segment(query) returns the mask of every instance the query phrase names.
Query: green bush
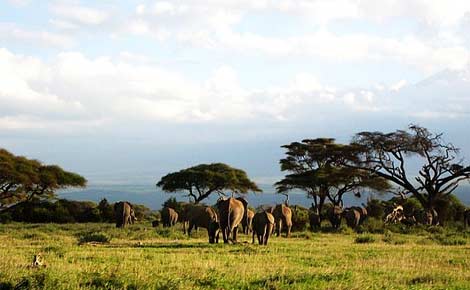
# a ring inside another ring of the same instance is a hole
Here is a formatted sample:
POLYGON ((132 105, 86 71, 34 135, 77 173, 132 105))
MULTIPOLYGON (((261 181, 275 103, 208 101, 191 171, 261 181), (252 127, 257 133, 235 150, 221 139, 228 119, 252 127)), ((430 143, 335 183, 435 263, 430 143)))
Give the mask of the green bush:
POLYGON ((292 213, 292 225, 293 223, 292 230, 295 231, 303 231, 306 229, 307 225, 309 222, 309 214, 308 209, 305 208, 301 206, 296 205, 291 207, 292 213))
POLYGON ((386 230, 382 239, 385 243, 396 245, 399 245, 404 244, 407 242, 406 239, 398 237, 390 231, 386 230))
POLYGON ((111 237, 105 233, 99 232, 89 232, 81 234, 78 237, 79 244, 87 243, 92 242, 104 243, 108 243, 111 241, 111 237))
POLYGON ((441 245, 455 246, 458 245, 465 245, 467 244, 467 240, 462 236, 451 234, 446 235, 442 234, 438 234, 440 235, 433 235, 431 239, 441 245))
POLYGON ((12 215, 10 213, 6 212, 5 213, 1 213, 0 216, 0 223, 8 223, 13 221, 12 215))
POLYGON ((367 202, 366 208, 368 212, 368 217, 381 220, 383 218, 385 210, 385 205, 384 207, 383 201, 376 199, 369 199, 367 202))
POLYGON ((361 226, 361 230, 364 232, 375 233, 383 233, 384 231, 384 221, 378 218, 373 217, 369 217, 361 226))
POLYGON ((355 238, 355 243, 363 244, 364 243, 371 243, 375 242, 375 238, 373 236, 369 235, 360 235, 355 238))
POLYGON ((346 225, 347 224, 342 223, 339 229, 338 228, 338 232, 341 234, 348 235, 354 234, 356 232, 351 228, 346 225))

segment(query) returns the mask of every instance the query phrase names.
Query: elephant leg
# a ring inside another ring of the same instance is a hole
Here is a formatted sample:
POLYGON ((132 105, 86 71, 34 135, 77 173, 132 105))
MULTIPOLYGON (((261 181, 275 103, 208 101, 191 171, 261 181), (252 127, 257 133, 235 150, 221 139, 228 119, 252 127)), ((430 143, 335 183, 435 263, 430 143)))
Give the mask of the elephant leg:
POLYGON ((224 243, 228 243, 227 233, 228 229, 228 227, 223 227, 222 230, 222 234, 224 242, 224 243))
POLYGON ((255 233, 253 230, 252 237, 252 244, 256 243, 255 242, 255 233))
POLYGON ((233 242, 236 243, 237 241, 238 226, 234 228, 233 231, 233 242))
POLYGON ((273 226, 274 225, 270 224, 267 226, 267 230, 265 240, 265 245, 267 245, 269 238, 272 232, 273 226))
POLYGON ((265 245, 266 243, 266 238, 268 233, 268 229, 267 225, 265 225, 263 231, 262 240, 262 244, 265 245))
POLYGON ((289 238, 291 234, 291 227, 293 226, 290 225, 288 226, 287 227, 287 233, 286 237, 289 238))
POLYGON ((187 232, 189 237, 191 236, 191 232, 193 228, 194 224, 190 222, 189 223, 187 232))
POLYGON ((277 236, 279 237, 281 235, 282 227, 282 219, 279 219, 279 222, 277 224, 277 236))

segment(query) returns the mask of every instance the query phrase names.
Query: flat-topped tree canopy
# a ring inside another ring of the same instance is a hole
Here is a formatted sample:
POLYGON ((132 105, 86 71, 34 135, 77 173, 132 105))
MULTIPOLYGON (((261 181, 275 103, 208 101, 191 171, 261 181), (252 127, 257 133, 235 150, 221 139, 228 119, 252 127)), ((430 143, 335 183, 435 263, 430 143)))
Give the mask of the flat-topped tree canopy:
POLYGON ((286 157, 280 160, 281 170, 289 173, 281 180, 275 184, 278 193, 285 194, 289 191, 296 189, 306 192, 309 197, 313 198, 315 207, 320 213, 326 199, 330 200, 333 204, 338 205, 342 204, 343 195, 349 192, 353 192, 363 188, 369 188, 378 191, 384 191, 390 188, 386 180, 371 173, 344 166, 342 162, 345 158, 349 159, 356 151, 354 146, 336 143, 334 138, 318 138, 316 139, 306 139, 299 142, 293 142, 281 147, 286 149, 286 157))
POLYGON ((248 177, 245 171, 235 168, 223 163, 213 163, 211 164, 202 164, 181 170, 177 172, 170 173, 161 178, 157 185, 167 192, 174 192, 187 191, 189 196, 197 203, 210 196, 214 192, 224 196, 226 191, 230 191, 234 193, 245 194, 249 192, 261 192, 262 190, 252 181, 248 177))
POLYGON ((66 171, 56 165, 46 165, 37 160, 31 159, 21 156, 17 156, 4 149, 0 149, 0 207, 4 207, 37 197, 49 198, 54 196, 56 190, 71 187, 82 187, 86 185, 86 179, 78 174, 66 171))

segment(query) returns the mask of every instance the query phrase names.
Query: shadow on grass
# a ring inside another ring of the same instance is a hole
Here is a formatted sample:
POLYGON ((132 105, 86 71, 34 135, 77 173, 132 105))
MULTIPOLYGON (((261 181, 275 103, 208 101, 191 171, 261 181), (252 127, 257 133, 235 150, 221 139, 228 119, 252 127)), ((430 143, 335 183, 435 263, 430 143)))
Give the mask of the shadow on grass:
POLYGON ((155 244, 148 244, 136 245, 133 247, 140 248, 150 248, 175 249, 196 248, 209 248, 214 246, 217 244, 201 243, 159 243, 155 244))

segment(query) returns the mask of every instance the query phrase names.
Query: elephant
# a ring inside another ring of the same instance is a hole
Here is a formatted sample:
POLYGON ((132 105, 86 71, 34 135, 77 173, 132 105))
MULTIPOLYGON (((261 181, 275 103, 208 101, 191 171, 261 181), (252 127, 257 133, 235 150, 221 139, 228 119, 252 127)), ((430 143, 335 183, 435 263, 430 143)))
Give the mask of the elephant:
POLYGON ((187 217, 189 224, 187 233, 189 237, 193 228, 201 227, 207 229, 209 238, 209 243, 214 243, 214 242, 218 243, 219 237, 219 220, 216 211, 212 208, 208 206, 198 205, 192 205, 187 207, 187 217))
POLYGON ((130 214, 128 218, 128 224, 134 224, 137 220, 137 218, 136 218, 134 209, 131 206, 130 214))
POLYGON ((464 225, 466 229, 469 225, 470 227, 470 209, 466 209, 464 213, 464 225))
POLYGON ((431 209, 426 210, 425 215, 425 224, 428 225, 439 225, 438 215, 437 211, 433 208, 429 208, 431 209))
POLYGON ((346 208, 342 213, 342 218, 343 216, 346 220, 348 226, 354 229, 358 226, 360 225, 361 217, 360 207, 358 210, 358 207, 352 207, 350 208, 346 208))
POLYGON ((160 223, 160 220, 156 220, 152 221, 152 227, 158 227, 160 223))
POLYGON ((364 207, 354 206, 356 207, 350 207, 356 210, 360 213, 360 216, 359 225, 362 225, 365 220, 368 216, 368 212, 366 208, 366 207, 362 206, 364 207))
POLYGON ((255 234, 257 237, 259 245, 267 245, 269 238, 273 231, 274 225, 274 216, 270 213, 266 211, 262 211, 264 212, 259 212, 255 214, 253 218, 252 229, 252 243, 255 244, 255 234))
POLYGON ((217 202, 216 206, 218 210, 220 219, 220 229, 221 227, 224 243, 228 243, 230 239, 233 243, 237 243, 237 234, 238 226, 242 221, 245 215, 245 210, 247 207, 247 202, 243 199, 236 199, 232 197, 230 198, 220 198, 217 202))
POLYGON ((249 234, 250 231, 252 231, 252 224, 255 213, 252 210, 248 209, 247 210, 247 217, 242 220, 242 226, 244 235, 245 234, 249 234))
POLYGON ((130 223, 132 223, 135 218, 135 214, 131 204, 129 202, 125 201, 121 201, 114 204, 114 211, 115 215, 116 227, 120 228, 124 227, 130 223))
POLYGON ((270 213, 274 216, 276 229, 276 235, 280 237, 283 225, 285 225, 286 229, 286 237, 290 237, 290 234, 292 226, 292 212, 290 208, 285 204, 279 204, 271 208, 270 213))
POLYGON ((320 215, 317 210, 315 210, 309 212, 309 221, 311 229, 313 230, 317 229, 321 227, 321 219, 320 215))
POLYGON ((183 233, 185 234, 188 232, 186 231, 189 221, 187 216, 190 207, 194 206, 194 204, 183 202, 181 203, 180 204, 180 209, 181 210, 177 211, 178 215, 178 219, 183 225, 183 233))
POLYGON ((340 227, 341 223, 342 214, 343 210, 341 206, 337 205, 334 205, 328 209, 328 218, 331 224, 334 229, 338 229, 340 227))
POLYGON ((161 211, 161 215, 163 226, 164 227, 169 227, 173 226, 177 223, 178 219, 178 213, 172 208, 168 207, 164 207, 161 211))

